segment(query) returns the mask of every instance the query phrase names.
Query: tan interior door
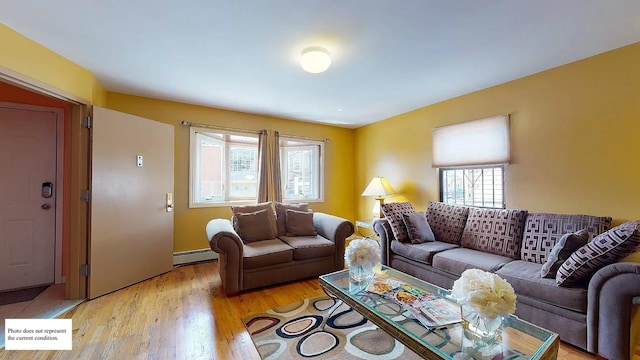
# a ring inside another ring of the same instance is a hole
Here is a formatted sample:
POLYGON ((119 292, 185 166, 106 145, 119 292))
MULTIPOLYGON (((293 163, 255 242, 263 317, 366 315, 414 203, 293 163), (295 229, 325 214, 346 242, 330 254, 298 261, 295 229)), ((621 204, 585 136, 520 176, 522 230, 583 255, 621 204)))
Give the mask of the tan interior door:
POLYGON ((14 108, 8 104, 0 104, 0 291, 54 283, 55 277, 56 187, 56 155, 57 113, 36 107, 14 108))
POLYGON ((167 194, 173 194, 174 178, 174 126, 132 115, 93 106, 92 150, 91 201, 89 260, 90 269, 88 294, 90 299, 122 288, 171 270, 173 265, 173 212, 167 206, 167 194))

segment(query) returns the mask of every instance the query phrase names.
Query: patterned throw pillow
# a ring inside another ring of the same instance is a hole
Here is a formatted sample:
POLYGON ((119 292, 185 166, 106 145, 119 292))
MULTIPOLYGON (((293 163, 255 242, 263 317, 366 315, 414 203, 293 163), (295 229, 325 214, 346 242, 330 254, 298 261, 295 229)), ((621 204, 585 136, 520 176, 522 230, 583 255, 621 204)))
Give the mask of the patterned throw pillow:
POLYGON ((490 253, 509 257, 517 259, 520 253, 520 247, 525 219, 527 214, 526 210, 489 209, 485 208, 470 208, 468 217, 462 234, 461 243, 463 247, 479 250, 490 253))
POLYGON ((467 220, 469 209, 468 207, 455 205, 446 204, 441 202, 432 202, 430 201, 428 205, 427 216, 427 220, 434 234, 436 240, 449 243, 458 244, 467 220))
POLYGON ((403 214, 411 214, 416 212, 412 204, 408 202, 398 202, 396 203, 385 203, 381 205, 381 210, 391 226, 392 231, 395 239, 401 242, 409 241, 407 230, 404 223, 403 214))
POLYGON ((603 266, 616 262, 640 249, 640 219, 622 224, 598 236, 588 243, 573 253, 560 267, 557 272, 556 279, 556 283, 561 286, 570 285, 587 279, 603 266))
POLYGON ((577 232, 564 234, 552 249, 541 269, 541 277, 546 278, 555 278, 558 268, 578 249, 588 243, 589 237, 589 233, 585 228, 577 232))
POLYGON ((540 264, 544 264, 547 260, 547 256, 558 241, 564 234, 577 232, 582 229, 586 229, 589 233, 589 240, 602 233, 610 229, 612 218, 578 214, 570 214, 535 213, 533 214, 528 214, 525 224, 524 233, 522 242, 521 259, 527 261, 540 264))

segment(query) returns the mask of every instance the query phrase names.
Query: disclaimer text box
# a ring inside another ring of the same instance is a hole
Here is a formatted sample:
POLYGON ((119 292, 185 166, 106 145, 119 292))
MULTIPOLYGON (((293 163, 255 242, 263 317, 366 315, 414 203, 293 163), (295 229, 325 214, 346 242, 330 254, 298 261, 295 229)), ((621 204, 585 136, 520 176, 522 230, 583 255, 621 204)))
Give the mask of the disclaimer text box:
POLYGON ((72 350, 72 319, 5 319, 5 350, 72 350))

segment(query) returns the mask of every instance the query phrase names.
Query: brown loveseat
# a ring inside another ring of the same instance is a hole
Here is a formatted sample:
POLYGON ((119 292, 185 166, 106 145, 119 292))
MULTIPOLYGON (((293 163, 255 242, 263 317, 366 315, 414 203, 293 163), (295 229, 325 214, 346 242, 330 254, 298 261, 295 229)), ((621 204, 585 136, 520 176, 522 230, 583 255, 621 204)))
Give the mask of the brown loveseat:
POLYGON ((630 325, 634 304, 640 304, 640 263, 618 262, 625 256, 638 250, 640 243, 640 221, 632 221, 611 229, 611 217, 539 213, 530 213, 525 210, 485 209, 430 202, 426 213, 415 212, 411 203, 390 203, 382 205, 386 218, 374 221, 374 230, 381 240, 382 263, 445 288, 451 288, 453 283, 465 269, 476 268, 496 273, 512 285, 517 295, 516 316, 558 333, 562 340, 610 360, 630 360, 630 325))
POLYGON ((287 204, 269 202, 256 205, 232 207, 233 215, 232 220, 224 219, 213 219, 206 226, 207 237, 212 250, 219 254, 219 262, 220 274, 225 294, 230 295, 246 290, 315 276, 343 269, 344 261, 345 239, 355 231, 352 223, 339 217, 317 212, 313 213, 308 211, 307 204, 287 204))

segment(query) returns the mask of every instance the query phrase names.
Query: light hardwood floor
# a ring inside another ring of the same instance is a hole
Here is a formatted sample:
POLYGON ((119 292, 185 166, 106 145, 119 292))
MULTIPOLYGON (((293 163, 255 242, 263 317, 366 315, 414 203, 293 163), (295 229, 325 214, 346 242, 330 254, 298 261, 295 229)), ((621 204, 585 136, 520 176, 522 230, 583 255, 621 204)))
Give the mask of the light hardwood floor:
MULTIPOLYGON (((73 319, 73 351, 12 351, 0 350, 0 359, 227 359, 237 359, 248 360, 260 358, 242 323, 241 318, 301 299, 323 294, 317 279, 313 279, 246 292, 228 299, 222 292, 218 270, 218 263, 214 261, 178 267, 170 272, 93 300, 85 302, 60 317, 73 319)), ((594 359, 594 357, 569 345, 561 344, 559 359, 573 360, 594 359)))

